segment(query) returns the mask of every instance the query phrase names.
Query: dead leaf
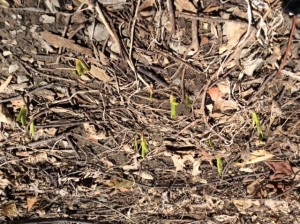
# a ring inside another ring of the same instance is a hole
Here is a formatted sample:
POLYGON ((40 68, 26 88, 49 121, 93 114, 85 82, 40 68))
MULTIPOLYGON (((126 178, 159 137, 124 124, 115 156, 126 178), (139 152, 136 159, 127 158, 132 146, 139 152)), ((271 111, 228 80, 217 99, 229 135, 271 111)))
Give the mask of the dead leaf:
POLYGON ((99 51, 99 57, 101 64, 105 66, 109 66, 110 65, 110 61, 109 60, 103 52, 99 51))
POLYGON ((9 1, 4 0, 0 0, 0 5, 5 6, 3 7, 9 8, 10 6, 11 5, 7 2, 9 1))
POLYGON ((290 207, 288 202, 283 200, 273 200, 269 199, 271 200, 266 200, 264 201, 264 205, 272 210, 272 211, 276 213, 280 213, 289 214, 290 212, 290 207))
POLYGON ((0 122, 7 123, 5 124, 13 125, 15 124, 14 119, 12 115, 13 114, 10 114, 8 110, 5 106, 6 105, 0 104, 0 122))
POLYGON ((201 46, 205 45, 209 43, 209 39, 205 36, 202 36, 201 38, 200 45, 201 46))
POLYGON ((185 162, 188 161, 194 162, 194 158, 193 155, 181 155, 183 156, 175 154, 173 155, 171 156, 173 157, 171 157, 175 167, 176 167, 176 171, 181 171, 183 170, 185 166, 185 162))
POLYGON ((12 184, 8 179, 3 178, 3 176, 0 176, 0 188, 1 190, 5 188, 9 185, 13 185, 12 184))
POLYGON ((238 110, 239 108, 236 102, 232 100, 225 100, 221 98, 216 101, 215 101, 213 109, 213 114, 215 111, 219 111, 224 112, 230 110, 238 110))
POLYGON ((181 12, 185 11, 190 12, 196 13, 197 11, 196 7, 188 0, 175 0, 175 5, 177 10, 181 12))
POLYGON ((0 206, 0 215, 10 217, 8 218, 12 218, 18 216, 19 214, 15 203, 8 203, 10 204, 5 204, 0 206))
POLYGON ((15 100, 12 100, 11 103, 13 107, 20 108, 23 106, 25 106, 25 103, 23 99, 17 100, 19 99, 15 100))
POLYGON ((148 172, 147 171, 144 171, 140 172, 134 172, 133 174, 137 175, 146 180, 153 180, 154 179, 152 175, 148 172))
POLYGON ((42 31, 44 32, 40 32, 40 36, 49 44, 58 48, 63 48, 63 47, 71 50, 76 51, 85 55, 92 55, 93 53, 91 49, 83 47, 77 44, 75 44, 73 40, 67 39, 55 34, 50 33, 52 32, 46 31, 42 31))
POLYGON ((27 162, 31 164, 36 164, 40 162, 46 162, 48 161, 48 157, 46 152, 41 152, 34 155, 30 155, 32 156, 28 157, 27 162))
POLYGON ((257 150, 250 153, 251 154, 247 154, 241 158, 245 161, 241 163, 236 163, 237 166, 239 166, 243 167, 244 165, 253 164, 260 162, 265 161, 274 157, 274 155, 270 153, 265 150, 257 150))
POLYGON ((210 13, 216 11, 217 11, 223 7, 220 3, 220 5, 213 4, 213 3, 209 5, 203 10, 203 13, 210 13))
POLYGON ((201 162, 200 160, 195 160, 195 162, 193 164, 192 176, 196 176, 202 173, 202 171, 198 168, 200 168, 201 162))
POLYGON ((95 125, 92 125, 87 123, 85 124, 84 125, 84 129, 86 130, 87 134, 87 138, 94 140, 100 140, 107 139, 107 137, 105 133, 100 131, 97 131, 95 125))
POLYGON ((111 77, 107 75, 105 70, 97 67, 93 65, 92 64, 90 71, 89 71, 91 75, 103 82, 106 83, 111 81, 111 77))
POLYGON ((271 177, 270 175, 270 180, 281 179, 285 177, 288 177, 293 175, 294 174, 293 170, 288 161, 265 161, 267 162, 263 162, 272 169, 274 173, 271 177))
POLYGON ((214 215, 213 218, 219 222, 224 223, 236 223, 237 219, 238 219, 237 215, 231 215, 233 216, 225 215, 214 215))
POLYGON ((260 58, 256 58, 252 60, 244 61, 242 63, 243 68, 244 66, 244 70, 243 70, 245 74, 249 76, 253 76, 254 71, 258 69, 263 65, 264 61, 264 59, 260 58))
POLYGON ((102 157, 100 161, 108 168, 110 168, 114 167, 114 165, 107 157, 103 157, 103 159, 102 157))
POLYGON ((6 80, 6 81, 1 84, 0 89, 0 93, 4 91, 11 81, 13 77, 11 74, 6 80))
POLYGON ((228 41, 226 45, 226 49, 229 50, 233 49, 239 42, 241 38, 246 31, 247 29, 247 25, 230 21, 228 22, 226 22, 223 26, 223 35, 226 35, 228 41))
POLYGON ((247 193, 250 195, 252 195, 256 192, 257 188, 264 179, 264 177, 259 177, 259 178, 255 180, 250 184, 247 186, 247 193))
POLYGON ((246 214, 248 209, 252 206, 254 205, 255 206, 260 206, 260 202, 256 200, 246 199, 241 199, 239 200, 234 200, 232 201, 233 203, 236 207, 240 213, 246 214))
POLYGON ((277 101, 273 100, 272 99, 271 112, 269 125, 269 129, 276 118, 281 116, 282 115, 282 111, 280 106, 279 105, 277 101))
POLYGON ((113 180, 109 180, 104 182, 103 183, 113 188, 120 190, 121 192, 125 192, 131 189, 134 185, 134 183, 133 182, 128 180, 124 180, 112 179, 113 180))
POLYGON ((33 206, 35 205, 37 201, 37 197, 30 197, 28 198, 27 199, 27 211, 30 212, 31 211, 33 206))
POLYGON ((219 82, 216 84, 219 90, 223 95, 230 94, 230 82, 228 81, 223 81, 219 82))
POLYGON ((213 101, 216 101, 222 97, 223 97, 223 93, 220 91, 218 87, 213 87, 209 89, 208 92, 208 93, 210 97, 213 101))
POLYGON ((143 17, 147 17, 152 16, 154 15, 156 10, 154 6, 155 6, 156 3, 155 0, 145 0, 140 6, 139 11, 141 16, 143 17))

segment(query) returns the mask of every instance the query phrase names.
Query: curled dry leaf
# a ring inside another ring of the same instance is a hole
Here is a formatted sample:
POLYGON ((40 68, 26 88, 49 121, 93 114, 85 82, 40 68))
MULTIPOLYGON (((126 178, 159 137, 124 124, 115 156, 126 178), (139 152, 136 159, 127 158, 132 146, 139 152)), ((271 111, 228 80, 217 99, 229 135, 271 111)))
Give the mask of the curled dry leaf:
POLYGON ((213 87, 208 90, 208 93, 211 98, 214 102, 214 107, 213 105, 212 113, 218 112, 219 111, 224 112, 230 110, 238 110, 239 108, 236 102, 232 100, 226 100, 222 98, 224 95, 223 91, 227 92, 230 91, 228 88, 226 90, 225 86, 221 86, 222 90, 222 91, 220 91, 221 90, 217 87, 213 87))
POLYGON ((183 170, 185 166, 185 162, 188 161, 194 162, 194 158, 193 155, 184 155, 180 156, 180 155, 175 154, 173 155, 172 156, 172 160, 174 164, 175 168, 176 166, 176 171, 181 171, 183 170))
POLYGON ((241 163, 236 163, 237 166, 243 167, 244 165, 253 164, 264 161, 268 160, 274 157, 274 155, 269 152, 268 152, 265 150, 257 150, 255 151, 254 151, 249 154, 245 155, 243 159, 244 161, 241 163))
POLYGON ((7 108, 6 109, 5 105, 1 104, 0 107, 0 122, 2 122, 10 125, 14 125, 15 121, 14 123, 14 119, 13 117, 9 112, 7 108))
POLYGON ((10 5, 8 1, 6 0, 0 0, 0 5, 1 5, 7 8, 11 6, 10 5))
POLYGON ((282 213, 286 214, 290 213, 290 207, 288 202, 283 200, 273 200, 269 199, 271 200, 267 200, 264 202, 265 206, 269 208, 273 211, 277 213, 282 213))
POLYGON ((213 87, 209 89, 208 92, 208 93, 210 97, 213 101, 217 101, 219 99, 224 96, 222 92, 220 91, 218 87, 213 87))
POLYGON ((97 67, 93 65, 92 64, 90 71, 89 71, 91 75, 103 82, 106 83, 110 81, 111 81, 111 77, 107 75, 105 70, 97 67))
POLYGON ((15 217, 19 215, 19 212, 18 211, 15 203, 11 203, 7 204, 1 205, 0 210, 0 215, 3 216, 11 218, 15 217))
POLYGON ((27 209, 29 213, 31 211, 33 206, 35 205, 37 201, 37 197, 31 197, 27 198, 27 209))
POLYGON ((13 185, 12 184, 8 179, 5 179, 1 174, 0 179, 0 188, 1 190, 5 188, 9 185, 13 185))
POLYGON ((263 177, 259 177, 259 178, 255 180, 250 184, 247 186, 247 193, 250 195, 252 195, 256 192, 257 188, 263 180, 265 178, 263 177))
POLYGON ((147 0, 143 2, 140 6, 139 10, 140 14, 142 17, 146 17, 153 16, 155 12, 156 11, 154 6, 156 5, 155 0, 147 0))
POLYGON ((46 152, 41 152, 39 153, 38 153, 34 155, 29 156, 27 160, 28 163, 32 164, 36 164, 40 162, 46 162, 48 161, 48 157, 46 152))
POLYGON ((133 174, 137 175, 146 180, 153 180, 154 179, 152 175, 148 172, 147 171, 144 171, 140 172, 134 172, 133 174))
POLYGON ((229 223, 234 223, 236 222, 238 218, 237 215, 230 216, 228 215, 216 215, 212 216, 215 217, 213 218, 219 222, 226 223, 224 222, 229 223))
POLYGON ((252 206, 260 206, 260 202, 256 200, 246 199, 241 199, 239 200, 234 200, 232 201, 233 203, 236 207, 240 213, 246 214, 248 209, 252 206))
POLYGON ((281 179, 285 177, 288 177, 293 175, 294 174, 293 170, 288 161, 265 161, 267 162, 263 162, 272 169, 274 173, 270 178, 270 180, 281 179))
POLYGON ((230 50, 234 48, 239 42, 241 38, 246 31, 247 29, 247 25, 245 24, 237 23, 233 21, 228 21, 230 22, 226 22, 223 26, 223 35, 226 35, 228 41, 226 46, 226 50, 230 50))
POLYGON ((249 76, 252 76, 255 70, 259 69, 263 64, 264 62, 265 61, 261 58, 255 58, 255 59, 242 62, 242 64, 244 68, 244 73, 249 76))
POLYGON ((175 5, 177 10, 181 12, 185 11, 189 12, 196 13, 197 11, 196 7, 193 4, 193 3, 188 0, 175 0, 175 5))

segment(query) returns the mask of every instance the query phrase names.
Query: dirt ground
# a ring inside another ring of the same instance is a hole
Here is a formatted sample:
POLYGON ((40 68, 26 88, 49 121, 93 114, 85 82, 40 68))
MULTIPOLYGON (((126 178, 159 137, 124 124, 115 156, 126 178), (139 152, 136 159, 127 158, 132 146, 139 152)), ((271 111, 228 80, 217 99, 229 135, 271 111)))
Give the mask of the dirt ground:
POLYGON ((261 0, 256 1, 240 0, 221 1, 217 0, 109 0, 90 1, 86 0, 0 0, 0 93, 0 223, 229 223, 300 223, 300 159, 300 19, 290 13, 300 13, 297 1, 261 0))

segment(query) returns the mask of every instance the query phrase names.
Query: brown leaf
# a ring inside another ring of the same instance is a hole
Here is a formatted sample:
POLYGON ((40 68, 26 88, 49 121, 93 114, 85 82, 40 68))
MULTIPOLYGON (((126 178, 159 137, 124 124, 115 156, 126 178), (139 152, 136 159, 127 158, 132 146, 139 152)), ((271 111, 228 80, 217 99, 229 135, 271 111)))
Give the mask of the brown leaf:
POLYGON ((290 176, 294 174, 293 170, 288 161, 266 161, 265 164, 271 168, 274 172, 274 173, 270 178, 270 180, 281 179, 285 177, 286 177, 290 176))
POLYGON ((220 91, 218 87, 213 87, 209 89, 208 92, 209 95, 213 101, 217 101, 219 99, 223 96, 222 92, 220 91))
POLYGON ((27 198, 27 208, 28 212, 32 210, 32 208, 37 201, 37 197, 31 197, 27 198))
POLYGON ((111 81, 111 77, 107 75, 105 70, 97 67, 93 65, 92 64, 90 71, 89 71, 91 75, 103 82, 106 83, 110 81, 111 81))
POLYGON ((2 122, 10 125, 14 125, 15 122, 14 121, 13 116, 12 116, 4 105, 0 105, 0 122, 2 122))
POLYGON ((1 205, 0 210, 0 215, 10 217, 8 218, 12 218, 18 216, 19 214, 15 203, 11 203, 7 204, 1 205))
POLYGON ((177 10, 181 12, 184 11, 196 13, 197 11, 196 7, 188 0, 175 0, 175 5, 177 10))
POLYGON ((75 44, 73 40, 67 39, 55 34, 50 33, 52 32, 46 31, 44 31, 40 33, 41 37, 49 44, 58 48, 60 48, 64 47, 71 50, 76 51, 83 54, 88 55, 92 55, 92 53, 93 53, 91 49, 83 47, 77 44, 75 44))
POLYGON ((144 1, 141 5, 139 9, 140 13, 141 16, 144 17, 148 17, 154 15, 155 11, 155 7, 154 9, 155 4, 155 0, 148 0, 144 1))

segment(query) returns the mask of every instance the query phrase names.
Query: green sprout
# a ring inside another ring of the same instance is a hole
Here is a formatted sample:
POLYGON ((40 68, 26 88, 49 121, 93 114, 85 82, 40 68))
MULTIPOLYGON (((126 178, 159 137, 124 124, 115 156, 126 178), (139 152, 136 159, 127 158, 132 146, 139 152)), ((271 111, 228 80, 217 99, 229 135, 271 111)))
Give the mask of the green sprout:
POLYGON ((139 141, 135 138, 134 143, 134 148, 138 153, 141 149, 141 154, 142 158, 146 158, 145 157, 149 150, 148 143, 144 136, 144 134, 141 134, 141 137, 139 141))
POLYGON ((222 159, 223 158, 219 157, 217 159, 217 170, 219 175, 221 176, 222 174, 222 159))
POLYGON ((256 112, 253 112, 252 115, 253 122, 253 126, 256 126, 257 130, 258 137, 261 142, 263 138, 263 132, 261 126, 261 124, 257 115, 256 112))
POLYGON ((170 95, 171 110, 171 119, 175 119, 176 117, 176 109, 179 104, 177 103, 175 97, 172 95, 170 95))
POLYGON ((32 139, 33 138, 35 137, 35 128, 34 121, 32 121, 30 125, 30 128, 29 133, 32 139))
POLYGON ((89 71, 89 68, 85 62, 81 59, 76 59, 75 64, 75 71, 79 76, 80 74, 80 76, 85 74, 85 73, 89 71))
POLYGON ((16 121, 22 122, 21 123, 23 128, 24 126, 25 128, 26 120, 26 110, 24 106, 23 106, 20 111, 16 119, 16 121))
POLYGON ((191 103, 189 95, 186 95, 186 97, 185 104, 187 108, 192 109, 191 103))

